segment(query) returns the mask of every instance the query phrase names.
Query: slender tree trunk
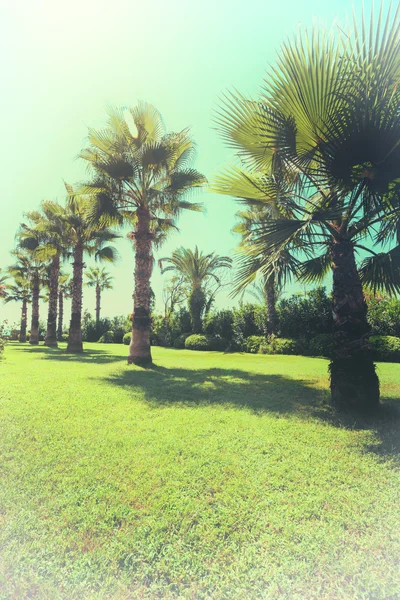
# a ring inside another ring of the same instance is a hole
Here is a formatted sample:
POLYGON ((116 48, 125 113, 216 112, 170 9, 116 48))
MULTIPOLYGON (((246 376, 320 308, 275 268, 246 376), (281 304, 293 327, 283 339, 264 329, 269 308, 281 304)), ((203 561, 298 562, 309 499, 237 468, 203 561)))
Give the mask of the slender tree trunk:
POLYGON ((189 298, 189 308, 191 316, 192 325, 193 331, 196 334, 201 333, 202 329, 202 313, 206 302, 206 298, 204 292, 201 288, 195 288, 192 292, 189 298))
POLYGON ((71 317, 67 350, 69 352, 78 353, 83 352, 81 323, 82 303, 82 294, 83 272, 84 265, 83 262, 83 249, 82 245, 78 243, 75 247, 74 252, 73 272, 72 291, 72 302, 71 317))
POLYGON ((134 310, 132 318, 132 336, 129 351, 128 364, 134 364, 142 366, 148 366, 152 364, 151 350, 150 345, 150 330, 151 326, 150 303, 151 295, 150 282, 153 266, 152 243, 153 239, 153 235, 150 230, 150 212, 146 209, 137 209, 137 224, 134 232, 135 248, 136 252, 135 257, 135 267, 134 280, 135 284, 134 297, 134 310))
POLYGON ((267 313, 268 321, 267 330, 268 334, 276 334, 278 325, 278 317, 276 307, 276 297, 275 280, 274 276, 270 276, 265 283, 265 287, 267 308, 267 313))
POLYGON ((345 238, 340 240, 335 240, 332 247, 333 275, 333 308, 335 351, 334 357, 330 365, 332 403, 337 406, 343 408, 353 408, 359 411, 367 411, 375 409, 379 404, 379 380, 376 373, 369 345, 369 335, 370 329, 367 319, 367 308, 356 264, 353 243, 345 238))
POLYGON ((64 299, 63 296, 63 292, 59 290, 58 299, 58 319, 57 336, 57 340, 62 342, 63 322, 63 311, 64 313, 63 304, 64 299))
POLYGON ((96 284, 96 329, 99 334, 100 317, 101 304, 100 306, 101 299, 101 293, 100 286, 96 284))
POLYGON ((49 305, 48 312, 47 329, 44 342, 46 346, 57 347, 57 314, 58 292, 58 285, 60 266, 60 257, 58 255, 53 258, 50 271, 49 290, 49 305))
POLYGON ((27 316, 28 304, 26 299, 24 299, 22 304, 21 321, 19 338, 19 342, 24 343, 26 342, 27 319, 27 316))
POLYGON ((31 345, 37 345, 39 342, 39 301, 40 287, 39 276, 36 270, 33 276, 32 289, 32 311, 31 324, 30 341, 29 339, 31 345))

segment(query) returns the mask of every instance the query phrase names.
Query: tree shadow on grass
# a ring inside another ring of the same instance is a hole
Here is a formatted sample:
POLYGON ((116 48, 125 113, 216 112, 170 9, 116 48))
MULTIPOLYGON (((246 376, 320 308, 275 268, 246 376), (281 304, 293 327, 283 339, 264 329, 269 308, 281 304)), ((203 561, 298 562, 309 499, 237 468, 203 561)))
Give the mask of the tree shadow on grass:
POLYGON ((373 452, 382 457, 395 457, 400 461, 400 398, 383 398, 384 405, 377 415, 366 417, 335 411, 329 404, 329 390, 315 387, 315 381, 306 379, 300 380, 276 374, 261 374, 235 369, 210 368, 195 371, 181 368, 167 368, 158 366, 148 369, 127 371, 107 377, 104 381, 128 390, 140 389, 144 392, 146 401, 153 406, 172 405, 192 407, 218 404, 243 407, 257 414, 274 413, 280 416, 296 415, 300 420, 313 418, 328 423, 334 427, 352 430, 369 430, 374 432, 378 441, 374 444, 366 447, 366 451, 373 452))
POLYGON ((68 353, 65 348, 52 348, 42 345, 37 346, 20 346, 21 351, 36 354, 40 354, 44 359, 65 362, 74 362, 96 364, 101 364, 118 362, 123 363, 126 357, 102 350, 85 350, 81 353, 68 353))

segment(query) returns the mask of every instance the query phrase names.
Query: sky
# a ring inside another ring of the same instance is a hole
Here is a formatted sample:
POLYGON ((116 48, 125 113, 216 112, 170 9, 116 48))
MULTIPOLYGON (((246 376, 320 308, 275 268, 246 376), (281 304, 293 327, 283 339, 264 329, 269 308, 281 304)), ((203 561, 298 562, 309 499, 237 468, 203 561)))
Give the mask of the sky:
MULTIPOLYGON (((168 130, 175 131, 189 126, 197 146, 196 168, 210 178, 231 160, 232 154, 219 139, 211 118, 223 92, 235 88, 246 95, 255 95, 259 91, 268 66, 272 63, 281 43, 302 27, 318 23, 329 26, 336 22, 343 24, 351 13, 353 4, 346 0, 331 2, 320 0, 190 0, 107 0, 16 0, 3 4, 0 27, 1 119, 0 158, 3 208, 0 225, 0 268, 10 265, 15 233, 25 211, 36 209, 43 199, 65 201, 64 181, 74 183, 85 179, 85 165, 77 156, 85 144, 88 126, 100 127, 105 123, 105 106, 134 106, 139 100, 150 102, 160 110, 168 130)), ((239 240, 231 232, 239 206, 233 199, 201 191, 194 198, 205 205, 205 214, 187 213, 179 219, 179 233, 174 233, 154 258, 168 256, 179 246, 194 248, 196 244, 205 252, 231 255, 239 240)), ((116 265, 107 267, 114 278, 114 289, 103 294, 102 315, 109 316, 132 313, 134 254, 129 240, 122 239, 117 243, 121 258, 116 265)), ((152 284, 160 310, 164 279, 155 263, 152 284)), ((19 305, 0 305, 0 319, 18 320, 20 311, 19 305)), ((94 290, 86 289, 84 293, 84 309, 94 312, 94 290)), ((217 306, 237 304, 223 291, 217 300, 217 306)), ((41 318, 45 318, 45 308, 41 307, 41 318)), ((293 284, 288 291, 300 289, 293 284)), ((362 2, 355 0, 356 10, 362 2)))

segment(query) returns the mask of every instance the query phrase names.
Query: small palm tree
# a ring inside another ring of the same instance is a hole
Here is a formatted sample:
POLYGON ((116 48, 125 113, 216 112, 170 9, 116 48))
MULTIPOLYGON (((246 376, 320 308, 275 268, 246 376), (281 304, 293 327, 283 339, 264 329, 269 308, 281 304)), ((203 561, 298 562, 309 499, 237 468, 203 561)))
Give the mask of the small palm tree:
POLYGON ((113 277, 103 268, 91 268, 85 273, 87 278, 86 285, 89 287, 94 287, 96 295, 96 329, 99 330, 100 315, 101 305, 101 293, 106 289, 112 289, 112 283, 113 277))
MULTIPOLYGON (((188 298, 189 308, 191 315, 193 331, 198 334, 202 329, 202 315, 206 307, 207 301, 207 288, 211 282, 215 282, 219 286, 221 282, 221 276, 216 274, 232 267, 232 258, 225 256, 219 256, 214 253, 206 254, 200 251, 196 245, 194 251, 182 247, 174 251, 171 257, 162 258, 159 262, 162 273, 172 271, 179 275, 188 289, 188 298), (167 263, 170 265, 163 268, 163 263, 167 263)), ((215 294, 211 293, 209 297, 213 298, 215 294)))
POLYGON ((30 283, 27 278, 19 277, 14 277, 14 283, 6 285, 5 290, 4 301, 5 303, 14 302, 22 302, 20 331, 19 336, 19 342, 23 343, 26 342, 27 323, 28 313, 28 304, 31 300, 32 296, 30 283))
POLYGON ((195 188, 203 186, 206 181, 205 177, 190 167, 194 152, 194 145, 187 129, 174 133, 167 133, 160 114, 154 107, 148 104, 141 104, 127 110, 110 110, 107 127, 99 131, 89 130, 89 147, 80 154, 92 168, 95 179, 83 190, 96 197, 92 205, 92 217, 95 223, 100 219, 107 224, 127 222, 135 227, 132 236, 135 252, 135 264, 134 311, 132 321, 132 340, 130 345, 128 362, 144 366, 151 364, 150 335, 151 320, 150 315, 150 282, 153 266, 153 249, 156 243, 161 243, 170 229, 175 227, 176 220, 182 210, 200 210, 201 206, 185 199, 186 194, 195 188), (131 126, 126 117, 132 120, 131 126))
POLYGON ((100 261, 114 262, 118 256, 115 248, 109 244, 119 237, 116 232, 99 223, 89 219, 86 200, 76 195, 72 187, 67 185, 69 196, 64 220, 72 248, 73 262, 72 289, 72 300, 71 317, 67 351, 76 353, 83 352, 81 323, 82 309, 82 288, 83 284, 84 254, 91 256, 100 261))
POLYGON ((40 261, 32 251, 25 249, 18 249, 11 253, 16 260, 14 264, 9 267, 10 274, 18 281, 28 281, 31 289, 32 305, 31 327, 29 343, 33 345, 39 344, 39 307, 40 289, 45 275, 46 265, 40 261))
POLYGON ((70 275, 59 273, 58 292, 58 314, 57 337, 57 341, 62 341, 63 326, 64 306, 64 298, 72 298, 72 290, 71 286, 70 275))

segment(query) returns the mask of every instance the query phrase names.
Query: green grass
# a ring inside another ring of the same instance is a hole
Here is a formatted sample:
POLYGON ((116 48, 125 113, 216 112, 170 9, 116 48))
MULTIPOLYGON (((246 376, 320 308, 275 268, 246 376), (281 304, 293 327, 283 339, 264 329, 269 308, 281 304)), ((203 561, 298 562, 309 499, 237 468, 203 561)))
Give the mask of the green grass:
POLYGON ((155 369, 146 370, 126 366, 124 346, 88 345, 84 356, 69 356, 62 351, 9 344, 0 363, 0 553, 0 599, 69 599, 247 599, 350 599, 395 600, 400 594, 399 421, 396 404, 400 404, 400 364, 379 364, 386 409, 380 418, 355 422, 333 416, 327 406, 327 360, 298 357, 203 353, 154 348, 155 369))

